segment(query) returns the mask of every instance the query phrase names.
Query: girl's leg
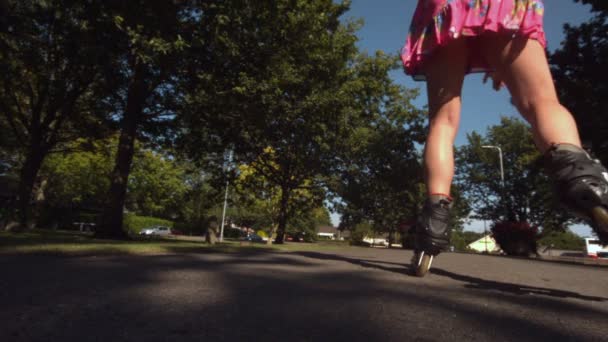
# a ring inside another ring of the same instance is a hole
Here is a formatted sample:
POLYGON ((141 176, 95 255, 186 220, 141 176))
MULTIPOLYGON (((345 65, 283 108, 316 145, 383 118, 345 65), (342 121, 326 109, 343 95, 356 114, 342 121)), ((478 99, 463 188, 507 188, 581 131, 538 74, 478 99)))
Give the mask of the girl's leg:
POLYGON ((449 196, 454 170, 453 146, 459 124, 461 105, 461 92, 464 78, 467 59, 467 48, 465 39, 458 39, 438 51, 427 63, 425 68, 427 81, 427 88, 429 108, 429 132, 425 146, 424 159, 426 180, 428 195, 437 194, 444 194, 449 196))
POLYGON ((581 144, 575 121, 569 111, 559 103, 548 65, 544 49, 537 41, 521 38, 515 39, 492 37, 484 37, 483 48, 487 59, 498 71, 509 89, 520 112, 531 124, 537 145, 545 155, 545 166, 555 183, 560 201, 575 213, 589 220, 600 240, 608 244, 608 171, 580 148, 581 144))
POLYGON ((570 144, 580 147, 581 143, 575 121, 569 111, 564 107, 559 102, 544 50, 541 44, 534 40, 523 38, 511 38, 504 35, 492 35, 483 37, 480 45, 487 60, 498 72, 512 95, 514 104, 525 119, 531 124, 535 142, 543 153, 553 144, 562 143, 570 144))

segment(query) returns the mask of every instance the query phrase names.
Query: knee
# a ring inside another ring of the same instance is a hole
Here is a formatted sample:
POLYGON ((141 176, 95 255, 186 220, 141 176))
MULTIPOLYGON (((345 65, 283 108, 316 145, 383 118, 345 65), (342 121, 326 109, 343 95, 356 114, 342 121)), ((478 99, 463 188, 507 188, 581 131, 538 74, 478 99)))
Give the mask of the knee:
POLYGON ((429 122, 431 129, 436 126, 448 127, 452 129, 457 130, 459 125, 460 115, 460 106, 456 104, 446 104, 439 110, 433 113, 430 113, 429 122))

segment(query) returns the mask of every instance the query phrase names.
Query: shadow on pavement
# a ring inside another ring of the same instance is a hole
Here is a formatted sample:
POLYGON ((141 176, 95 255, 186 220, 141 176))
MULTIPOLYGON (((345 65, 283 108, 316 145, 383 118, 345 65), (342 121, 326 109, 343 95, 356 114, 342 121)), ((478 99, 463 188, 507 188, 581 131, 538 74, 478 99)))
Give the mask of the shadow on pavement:
POLYGON ((608 300, 608 298, 602 297, 583 295, 575 292, 553 289, 508 283, 486 280, 470 276, 457 274, 438 268, 432 268, 430 273, 437 275, 447 277, 459 281, 468 283, 465 287, 474 289, 485 290, 494 290, 519 295, 539 295, 563 298, 571 298, 589 301, 597 301, 602 302, 608 300))
POLYGON ((442 288, 423 282, 412 282, 409 277, 394 277, 393 273, 404 275, 403 265, 309 252, 293 253, 208 253, 195 255, 125 256, 90 258, 65 258, 36 256, 0 257, 0 341, 56 340, 67 341, 131 341, 136 340, 159 341, 351 341, 507 340, 529 341, 548 340, 589 340, 603 335, 593 329, 575 329, 591 322, 599 322, 606 312, 596 308, 553 298, 518 300, 509 294, 499 294, 454 287, 442 288), (328 263, 323 260, 335 260, 391 272, 363 272, 344 263, 328 263), (546 319, 558 311, 562 320, 568 320, 573 328, 564 327, 559 320, 546 319), (469 300, 473 295, 482 297, 482 301, 469 300), (494 306, 483 305, 493 299, 494 306))
POLYGON ((366 268, 372 268, 404 275, 410 275, 410 272, 406 263, 398 263, 374 260, 347 257, 334 254, 313 252, 292 252, 291 254, 304 256, 305 257, 323 260, 329 260, 342 261, 366 268))
MULTIPOLYGON (((451 279, 466 283, 465 287, 480 290, 493 290, 518 295, 541 295, 562 298, 571 298, 589 301, 608 301, 608 298, 602 297, 583 295, 575 292, 531 286, 487 280, 466 275, 462 275, 437 268, 431 268, 430 272, 435 275, 452 278, 451 279)), ((332 254, 309 252, 297 252, 296 254, 311 258, 326 260, 334 260, 347 262, 358 266, 367 267, 414 277, 408 270, 408 264, 404 263, 403 264, 383 261, 354 258, 332 254)))

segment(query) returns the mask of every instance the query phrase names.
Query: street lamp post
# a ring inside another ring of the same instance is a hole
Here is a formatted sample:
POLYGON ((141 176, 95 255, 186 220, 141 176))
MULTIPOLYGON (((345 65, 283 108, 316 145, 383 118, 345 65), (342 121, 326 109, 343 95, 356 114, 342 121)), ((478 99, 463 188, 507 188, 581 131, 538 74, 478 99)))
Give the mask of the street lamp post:
POLYGON ((488 249, 487 245, 488 241, 487 239, 488 237, 486 221, 484 218, 484 238, 485 252, 488 253, 488 249))
POLYGON ((223 242, 224 231, 225 219, 226 212, 227 202, 228 195, 229 181, 226 181, 226 185, 224 202, 223 207, 222 219, 220 233, 219 241, 222 242, 223 242))
MULTIPOLYGON (((219 241, 223 242, 224 233, 225 219, 227 204, 228 194, 229 184, 229 180, 227 180, 226 183, 225 195, 224 200, 222 218, 219 241)), ((231 163, 232 161, 232 151, 230 151, 228 159, 228 162, 231 163)))
POLYGON ((481 147, 487 149, 497 149, 499 153, 500 168, 501 176, 501 186, 503 189, 504 191, 504 177, 503 158, 502 150, 499 146, 489 145, 485 145, 481 147))
MULTIPOLYGON (((487 149, 494 149, 498 150, 499 154, 500 169, 501 179, 501 194, 503 205, 506 203, 504 203, 505 191, 504 174, 503 159, 503 155, 502 150, 499 146, 491 145, 485 145, 481 147, 487 149)), ((505 219, 508 215, 508 210, 505 205, 505 219)))

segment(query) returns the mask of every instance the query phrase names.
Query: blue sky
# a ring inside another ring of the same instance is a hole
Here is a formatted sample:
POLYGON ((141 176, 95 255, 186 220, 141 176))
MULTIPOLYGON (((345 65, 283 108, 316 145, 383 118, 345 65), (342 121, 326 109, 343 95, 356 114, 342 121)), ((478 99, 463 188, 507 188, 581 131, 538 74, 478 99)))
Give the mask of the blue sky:
MULTIPOLYGON (((413 0, 352 0, 351 9, 346 17, 363 19, 364 25, 358 33, 360 50, 372 53, 378 50, 382 50, 388 53, 397 53, 403 46, 417 1, 413 0)), ((474 131, 485 132, 487 127, 499 123, 501 116, 518 116, 517 111, 510 104, 510 97, 506 89, 496 93, 490 85, 482 83, 482 75, 469 75, 465 80, 463 91, 463 105, 460 131, 456 139, 456 145, 466 144, 466 134, 474 131)), ((591 16, 589 6, 582 5, 571 0, 545 0, 545 18, 544 25, 547 37, 549 50, 552 51, 559 47, 564 36, 562 27, 566 23, 576 25, 588 20, 591 16)), ((395 71, 392 76, 396 82, 410 88, 419 88, 421 96, 415 100, 415 104, 421 107, 426 105, 426 95, 425 82, 416 82, 399 71, 395 71)), ((589 235, 590 229, 584 226, 573 227, 574 231, 582 235, 589 235)), ((483 223, 475 222, 468 228, 474 230, 483 230, 483 223)), ((335 224, 338 219, 337 215, 332 215, 332 220, 335 224)))

